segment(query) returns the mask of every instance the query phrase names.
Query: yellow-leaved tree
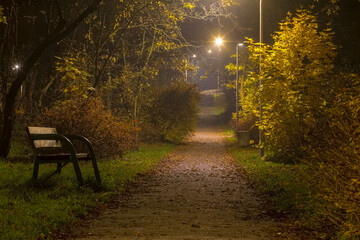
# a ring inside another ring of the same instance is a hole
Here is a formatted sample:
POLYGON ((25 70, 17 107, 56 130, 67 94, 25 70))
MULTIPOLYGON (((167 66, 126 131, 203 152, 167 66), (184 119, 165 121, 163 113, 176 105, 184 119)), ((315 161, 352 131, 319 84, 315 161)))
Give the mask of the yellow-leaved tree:
POLYGON ((333 66, 332 62, 336 54, 334 45, 331 41, 332 37, 331 29, 320 30, 315 16, 306 10, 298 10, 294 17, 289 13, 285 21, 280 24, 280 30, 274 34, 274 44, 270 46, 261 46, 250 39, 249 43, 250 61, 259 62, 261 55, 261 73, 252 72, 246 82, 247 93, 245 110, 259 114, 259 103, 260 97, 262 104, 262 127, 265 137, 265 147, 278 157, 293 158, 300 158, 307 143, 309 134, 316 125, 316 120, 321 117, 322 110, 326 107, 332 87, 328 77, 332 73, 333 66), (262 81, 262 86, 259 92, 259 77, 262 81))

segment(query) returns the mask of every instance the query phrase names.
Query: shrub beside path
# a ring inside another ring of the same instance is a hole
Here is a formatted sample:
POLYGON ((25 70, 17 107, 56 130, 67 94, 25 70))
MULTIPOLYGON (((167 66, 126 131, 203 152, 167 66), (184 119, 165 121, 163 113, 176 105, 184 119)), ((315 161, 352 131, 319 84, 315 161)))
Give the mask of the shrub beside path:
POLYGON ((102 212, 97 218, 89 221, 75 232, 76 239, 226 239, 245 239, 249 240, 266 239, 279 239, 278 223, 267 214, 262 201, 255 193, 248 184, 241 167, 236 165, 226 151, 226 146, 222 135, 210 126, 206 128, 198 128, 196 132, 184 145, 178 146, 174 152, 167 157, 152 171, 142 176, 114 201, 111 207, 102 212))

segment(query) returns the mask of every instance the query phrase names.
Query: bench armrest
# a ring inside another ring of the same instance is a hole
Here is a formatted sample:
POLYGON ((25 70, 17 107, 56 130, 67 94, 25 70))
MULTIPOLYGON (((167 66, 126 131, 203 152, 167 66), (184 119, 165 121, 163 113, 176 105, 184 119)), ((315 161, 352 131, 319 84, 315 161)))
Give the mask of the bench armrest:
POLYGON ((101 184, 101 181, 98 167, 94 152, 93 148, 89 140, 83 136, 79 135, 66 135, 64 136, 72 140, 78 140, 84 143, 85 143, 88 148, 89 152, 93 167, 95 175, 96 180, 98 184, 101 184))
POLYGON ((84 143, 87 147, 89 151, 89 153, 91 157, 91 158, 95 158, 95 156, 93 148, 90 141, 85 137, 80 135, 63 135, 67 138, 71 140, 78 140, 84 143))

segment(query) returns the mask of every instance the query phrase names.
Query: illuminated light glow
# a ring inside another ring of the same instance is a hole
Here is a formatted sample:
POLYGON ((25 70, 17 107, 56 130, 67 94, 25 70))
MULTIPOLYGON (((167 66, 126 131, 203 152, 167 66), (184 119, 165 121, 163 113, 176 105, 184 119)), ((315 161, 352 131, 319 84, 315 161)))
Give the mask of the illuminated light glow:
POLYGON ((13 70, 17 70, 21 67, 20 66, 19 64, 15 64, 13 68, 13 70))
POLYGON ((217 39, 216 37, 215 43, 217 43, 215 44, 219 46, 223 44, 223 39, 218 37, 217 39))
POLYGON ((196 58, 196 54, 195 55, 194 53, 193 58, 196 58))
POLYGON ((208 50, 209 55, 211 52, 212 54, 212 50, 208 50))

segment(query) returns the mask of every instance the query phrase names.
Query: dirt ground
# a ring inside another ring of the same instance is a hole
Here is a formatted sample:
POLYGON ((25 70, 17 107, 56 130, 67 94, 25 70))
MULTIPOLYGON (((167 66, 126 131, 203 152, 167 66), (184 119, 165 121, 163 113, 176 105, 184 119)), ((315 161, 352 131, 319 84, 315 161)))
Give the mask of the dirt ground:
POLYGON ((240 166, 235 165, 232 158, 227 153, 224 138, 216 129, 216 118, 211 107, 212 97, 204 97, 202 103, 202 110, 197 131, 184 145, 178 146, 174 152, 167 157, 152 171, 142 176, 123 193, 119 195, 112 206, 107 208, 96 218, 87 222, 74 233, 75 239, 175 239, 245 239, 249 240, 266 239, 280 239, 280 223, 268 215, 264 202, 252 189, 249 185, 240 166))

